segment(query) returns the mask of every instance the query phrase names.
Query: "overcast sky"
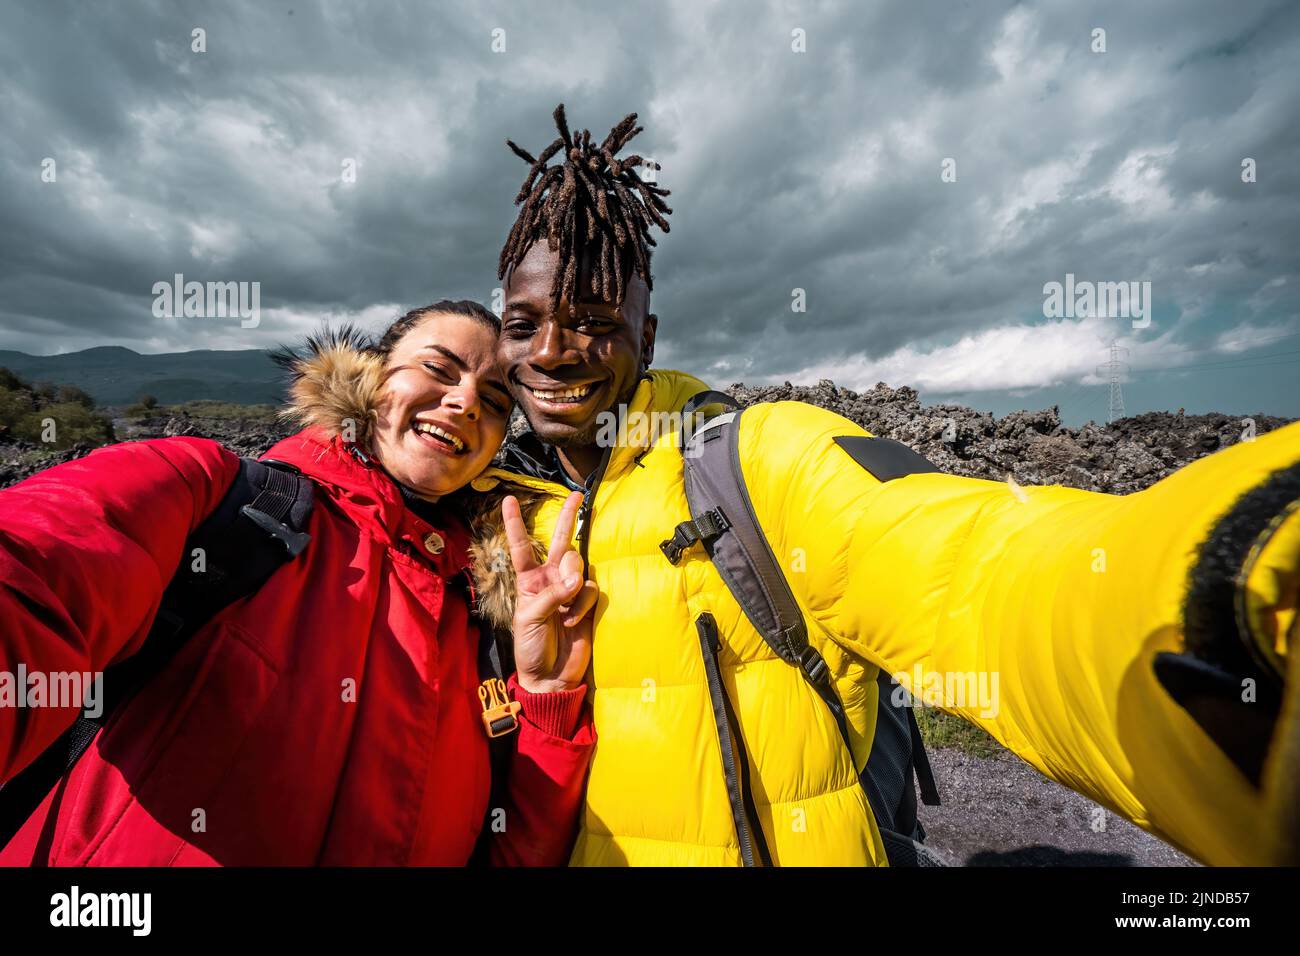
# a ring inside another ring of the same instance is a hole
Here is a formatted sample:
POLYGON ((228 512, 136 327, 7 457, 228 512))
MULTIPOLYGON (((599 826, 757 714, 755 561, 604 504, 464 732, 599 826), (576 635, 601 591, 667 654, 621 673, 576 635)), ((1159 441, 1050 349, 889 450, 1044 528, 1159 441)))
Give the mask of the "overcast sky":
POLYGON ((554 136, 550 113, 563 100, 573 125, 601 136, 630 110, 647 128, 629 149, 658 159, 675 214, 654 261, 659 365, 685 368, 723 386, 741 380, 917 385, 928 400, 952 399, 997 410, 1062 402, 1069 418, 1105 418, 1107 392, 1095 371, 1112 339, 1129 350, 1128 407, 1300 414, 1300 17, 1294 0, 1079 2, 682 3, 370 3, 6 0, 0 9, 0 347, 45 354, 110 344, 148 352, 271 347, 335 318, 378 326, 402 310, 450 295, 491 302, 496 263, 525 166, 504 147, 507 135, 536 152, 554 136), (260 282, 260 326, 244 329, 237 318, 155 318, 153 285, 180 272, 186 280, 260 282), (1045 282, 1149 281, 1153 303, 1146 329, 1125 318, 1044 316, 1045 282))

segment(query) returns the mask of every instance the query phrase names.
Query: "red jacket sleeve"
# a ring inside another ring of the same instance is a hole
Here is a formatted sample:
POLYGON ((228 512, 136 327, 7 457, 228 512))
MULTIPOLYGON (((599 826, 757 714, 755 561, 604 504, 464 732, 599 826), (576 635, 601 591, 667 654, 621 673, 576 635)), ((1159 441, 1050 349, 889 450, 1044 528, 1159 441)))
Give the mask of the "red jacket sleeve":
MULTIPOLYGON (((186 538, 217 506, 239 470, 238 458, 215 442, 191 437, 117 444, 40 473, 0 493, 0 670, 14 675, 21 663, 27 672, 100 673, 109 665, 134 653, 146 637, 165 588, 179 565, 186 538)), ((0 708, 0 783, 11 778, 47 747, 76 719, 78 707, 0 708)))
POLYGON ((509 684, 510 694, 522 707, 509 767, 503 832, 493 835, 489 859, 493 866, 561 866, 567 863, 572 848, 583 799, 586 776, 596 737, 584 685, 572 691, 534 695, 523 690, 512 675, 509 684))

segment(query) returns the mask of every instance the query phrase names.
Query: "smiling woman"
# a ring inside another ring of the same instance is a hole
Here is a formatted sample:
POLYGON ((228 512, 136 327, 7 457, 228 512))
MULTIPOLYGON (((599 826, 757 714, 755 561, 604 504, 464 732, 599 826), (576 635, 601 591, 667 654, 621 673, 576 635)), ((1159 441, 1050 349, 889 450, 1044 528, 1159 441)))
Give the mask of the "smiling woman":
POLYGON ((503 440, 513 402, 496 367, 495 353, 498 323, 494 315, 475 302, 445 300, 405 314, 388 329, 374 349, 384 362, 383 383, 375 408, 371 450, 394 478, 421 496, 434 500, 463 486, 486 467, 503 440))
MULTIPOLYGON (((571 542, 580 496, 561 504, 522 487, 452 496, 487 466, 501 443, 512 406, 495 363, 497 321, 476 303, 443 301, 404 315, 376 340, 352 328, 328 331, 276 357, 293 372, 289 416, 306 427, 273 446, 264 462, 243 461, 215 442, 188 436, 119 444, 53 468, 0 493, 0 661, 18 661, 31 673, 79 673, 159 648, 142 625, 164 605, 193 623, 174 656, 142 661, 155 668, 108 715, 94 742, 69 763, 54 744, 81 706, 0 709, 0 795, 24 794, 22 806, 0 803, 0 865, 459 865, 471 861, 554 866, 568 859, 594 734, 585 700, 595 588, 571 542), (294 524, 292 559, 213 615, 209 590, 250 561, 248 547, 281 521, 294 524), (228 558, 213 550, 195 569, 194 528, 216 514, 242 535, 228 558), (543 506, 556 513, 559 528, 545 551, 524 532, 524 518, 543 506), (17 792, 8 787, 33 761, 53 752, 58 773, 17 792), (508 830, 487 828, 489 809, 509 818, 508 830), (247 475, 272 472, 252 496, 247 475), (182 567, 182 589, 165 588, 182 567)), ((121 688, 121 672, 109 669, 108 686, 121 688)))

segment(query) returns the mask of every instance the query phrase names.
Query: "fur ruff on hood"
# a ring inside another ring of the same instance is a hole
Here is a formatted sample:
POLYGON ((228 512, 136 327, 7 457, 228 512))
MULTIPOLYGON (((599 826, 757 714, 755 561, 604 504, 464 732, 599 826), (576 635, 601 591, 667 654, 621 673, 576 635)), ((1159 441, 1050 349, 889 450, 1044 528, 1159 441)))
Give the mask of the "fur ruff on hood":
MULTIPOLYGON (((351 326, 309 337, 302 353, 281 350, 272 357, 292 374, 288 404, 280 416, 303 427, 318 427, 371 455, 376 408, 385 377, 384 360, 368 348, 368 337, 351 326)), ((461 515, 471 529, 470 566, 475 588, 475 613, 496 628, 510 630, 516 594, 515 577, 501 513, 501 502, 508 494, 517 497, 526 521, 546 496, 527 488, 500 483, 490 492, 476 492, 467 487, 455 493, 448 503, 461 508, 461 515)), ((541 561, 547 549, 534 538, 533 550, 541 561)))

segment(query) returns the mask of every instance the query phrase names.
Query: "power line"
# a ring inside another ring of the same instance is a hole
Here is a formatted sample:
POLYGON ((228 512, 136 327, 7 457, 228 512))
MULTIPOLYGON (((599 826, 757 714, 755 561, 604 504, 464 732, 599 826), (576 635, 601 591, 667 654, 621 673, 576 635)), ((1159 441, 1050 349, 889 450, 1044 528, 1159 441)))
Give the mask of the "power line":
MULTIPOLYGON (((1300 337, 1300 332, 1292 332, 1260 339, 1243 346, 1243 350, 1252 351, 1267 345, 1293 338, 1300 337)), ((1210 352, 1221 352, 1226 347, 1222 344, 1189 349, 1179 349, 1178 355, 1189 355, 1210 352)))
POLYGON ((1264 367, 1277 364, 1292 364, 1296 359, 1276 363, 1274 360, 1285 356, 1300 355, 1300 349, 1253 356, 1243 356, 1239 358, 1191 365, 1156 365, 1144 366, 1138 370, 1155 371, 1167 371, 1196 370, 1222 368, 1241 368, 1264 367))

